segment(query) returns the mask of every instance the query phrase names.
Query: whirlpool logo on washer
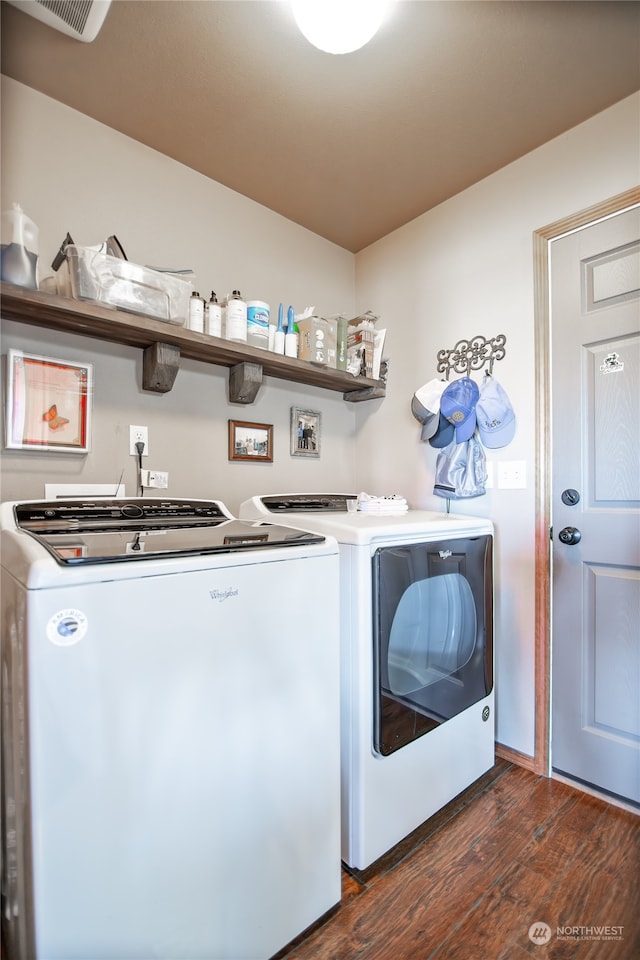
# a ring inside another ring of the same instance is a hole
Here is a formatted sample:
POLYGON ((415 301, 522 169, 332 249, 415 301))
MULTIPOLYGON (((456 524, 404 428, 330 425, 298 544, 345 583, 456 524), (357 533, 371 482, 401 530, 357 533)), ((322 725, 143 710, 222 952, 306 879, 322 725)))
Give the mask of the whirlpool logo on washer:
POLYGON ((231 587, 223 590, 215 589, 215 588, 209 591, 210 599, 222 602, 232 597, 237 597, 239 594, 239 589, 231 587))
POLYGON ((71 646, 79 642, 87 634, 88 622, 86 615, 78 609, 68 608, 59 611, 50 617, 46 630, 48 639, 53 643, 59 646, 71 646))

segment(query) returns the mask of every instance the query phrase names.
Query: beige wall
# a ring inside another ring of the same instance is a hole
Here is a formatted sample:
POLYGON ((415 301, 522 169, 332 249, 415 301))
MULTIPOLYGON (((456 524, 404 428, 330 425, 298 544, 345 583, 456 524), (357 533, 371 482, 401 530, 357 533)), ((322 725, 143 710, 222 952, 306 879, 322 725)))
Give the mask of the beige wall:
POLYGON ((151 454, 147 465, 170 473, 170 495, 221 497, 234 511, 243 498, 258 492, 341 489, 404 494, 412 507, 443 507, 432 494, 435 451, 419 442, 419 429, 410 412, 411 392, 435 375, 436 353, 466 336, 506 334, 508 355, 493 370, 512 398, 518 418, 518 432, 510 447, 493 453, 489 460, 524 460, 528 486, 523 490, 492 490, 483 498, 453 505, 456 511, 491 517, 496 525, 496 610, 498 740, 529 755, 534 746, 534 358, 532 230, 633 186, 638 180, 640 95, 627 99, 487 179, 354 256, 226 188, 17 83, 2 78, 2 207, 17 199, 40 227, 42 261, 49 264, 67 229, 79 243, 93 243, 116 232, 132 261, 194 267, 203 293, 240 288, 247 296, 302 306, 313 304, 322 312, 372 310, 381 315, 391 362, 387 398, 358 405, 346 404, 338 394, 269 379, 250 407, 227 404, 225 370, 185 361, 171 393, 161 396, 141 391, 142 354, 137 350, 3 322, 3 354, 8 347, 95 363, 94 444, 87 457, 4 452, 2 499, 42 496, 44 482, 116 482, 124 468, 128 492, 134 491, 134 463, 128 455, 128 424, 149 425, 151 454), (231 418, 274 423, 275 463, 258 465, 227 462, 227 420, 231 418), (292 404, 320 410, 324 422, 321 460, 299 460, 289 457, 289 411, 292 404))
POLYGON ((536 451, 534 441, 534 328, 532 231, 635 186, 640 181, 640 96, 632 96, 531 153, 376 243, 356 256, 357 309, 373 306, 385 319, 391 363, 389 391, 374 413, 369 407, 357 411, 357 484, 404 493, 413 505, 434 509, 442 502, 432 495, 436 451, 420 441, 419 428, 410 411, 411 392, 436 375, 437 351, 454 347, 458 339, 506 334, 506 357, 494 366, 494 374, 508 392, 517 415, 518 429, 512 444, 487 456, 497 470, 498 461, 523 461, 526 467, 527 489, 492 489, 484 497, 454 504, 454 512, 490 517, 496 525, 496 640, 498 737, 501 742, 528 755, 534 751, 534 487, 536 451))
MULTIPOLYGON (((79 244, 95 244, 115 232, 132 262, 195 269, 201 293, 225 294, 238 287, 247 298, 267 300, 275 311, 280 300, 298 310, 309 304, 326 313, 354 310, 354 260, 353 255, 204 176, 14 81, 2 77, 2 208, 17 200, 40 228, 41 276, 44 276, 67 230, 79 244)), ((221 498, 234 512, 243 499, 256 493, 320 489, 352 489, 355 481, 355 405, 343 402, 341 394, 267 378, 254 405, 228 404, 225 369, 184 360, 172 392, 163 396, 141 390, 142 351, 3 321, 3 354, 11 346, 47 356, 95 363, 95 385, 92 450, 85 456, 3 451, 2 500, 44 496, 44 482, 115 482, 123 471, 128 494, 135 493, 135 464, 128 452, 128 424, 149 426, 149 467, 169 471, 169 494, 221 498), (228 418, 274 424, 274 462, 268 465, 227 461, 227 424, 228 418), (322 419, 321 457, 317 460, 290 457, 289 422, 291 405, 319 411, 322 419)))

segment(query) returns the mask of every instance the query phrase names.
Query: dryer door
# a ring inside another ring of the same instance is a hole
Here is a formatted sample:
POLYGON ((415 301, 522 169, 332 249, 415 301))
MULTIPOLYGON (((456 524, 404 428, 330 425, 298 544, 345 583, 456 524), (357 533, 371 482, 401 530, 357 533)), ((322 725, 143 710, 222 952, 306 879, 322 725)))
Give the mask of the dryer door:
POLYGON ((423 735, 485 697, 493 687, 492 596, 492 536, 479 537, 378 548, 373 557, 374 637, 374 748, 380 754, 387 755, 423 735))

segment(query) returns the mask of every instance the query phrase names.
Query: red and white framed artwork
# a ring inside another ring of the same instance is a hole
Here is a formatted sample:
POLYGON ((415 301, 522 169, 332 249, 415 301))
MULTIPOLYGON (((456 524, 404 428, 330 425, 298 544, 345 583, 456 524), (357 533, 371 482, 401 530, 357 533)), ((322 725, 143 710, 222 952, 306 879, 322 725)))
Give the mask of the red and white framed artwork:
POLYGON ((93 386, 93 365, 38 356, 11 349, 7 354, 7 389, 5 409, 5 446, 12 449, 86 453, 90 450, 91 416, 91 405, 93 386))

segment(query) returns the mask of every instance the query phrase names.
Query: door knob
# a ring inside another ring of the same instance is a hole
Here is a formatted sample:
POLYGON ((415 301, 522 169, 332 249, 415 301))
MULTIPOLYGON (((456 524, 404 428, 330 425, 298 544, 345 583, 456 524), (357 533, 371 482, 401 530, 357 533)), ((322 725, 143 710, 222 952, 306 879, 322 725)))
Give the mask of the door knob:
POLYGON ((567 526, 560 531, 559 536, 560 541, 566 545, 576 545, 581 539, 581 532, 576 528, 571 526, 567 526))

